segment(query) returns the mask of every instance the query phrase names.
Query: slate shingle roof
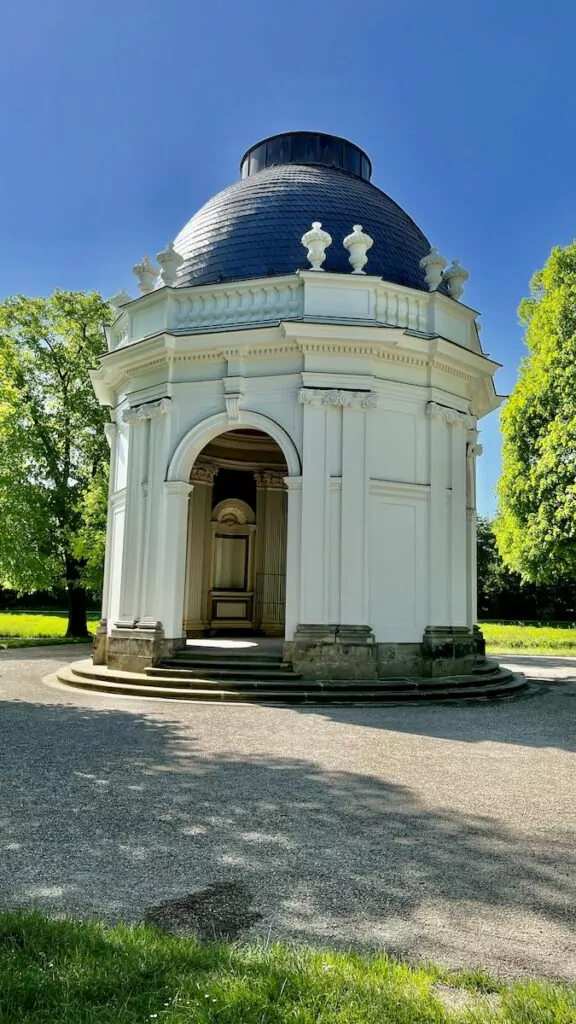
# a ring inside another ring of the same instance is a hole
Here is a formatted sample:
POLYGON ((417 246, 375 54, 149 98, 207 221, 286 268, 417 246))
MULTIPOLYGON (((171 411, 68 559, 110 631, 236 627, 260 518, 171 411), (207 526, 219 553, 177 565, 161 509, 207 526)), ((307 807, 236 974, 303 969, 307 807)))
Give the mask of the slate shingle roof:
POLYGON ((192 218, 176 238, 175 247, 185 259, 180 271, 179 286, 199 285, 293 273, 299 269, 310 269, 300 238, 316 219, 334 238, 322 267, 327 271, 350 273, 347 253, 341 242, 357 222, 375 240, 366 267, 366 273, 382 276, 386 281, 427 291, 419 260, 431 250, 428 240, 409 216, 390 198, 371 183, 345 171, 331 167, 291 164, 269 167, 228 187, 207 202, 192 218))

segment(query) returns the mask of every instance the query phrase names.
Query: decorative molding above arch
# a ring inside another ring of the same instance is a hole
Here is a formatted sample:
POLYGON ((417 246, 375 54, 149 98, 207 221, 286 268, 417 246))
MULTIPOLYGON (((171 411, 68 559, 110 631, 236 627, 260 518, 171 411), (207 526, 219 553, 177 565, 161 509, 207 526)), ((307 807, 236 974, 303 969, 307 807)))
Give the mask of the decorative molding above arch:
POLYGON ((249 504, 240 499, 232 498, 228 498, 219 502, 215 507, 212 513, 212 521, 227 526, 244 526, 249 524, 253 524, 257 521, 255 515, 249 504))
MULTIPOLYGON (((221 412, 205 419, 193 426, 180 441, 173 452, 168 465, 167 480, 189 480, 193 465, 204 447, 215 437, 231 429, 227 412, 221 412)), ((279 446, 285 458, 289 477, 301 475, 301 463, 299 454, 293 441, 284 429, 272 419, 260 413, 239 409, 239 419, 234 424, 239 427, 244 426, 259 430, 271 437, 279 446)))

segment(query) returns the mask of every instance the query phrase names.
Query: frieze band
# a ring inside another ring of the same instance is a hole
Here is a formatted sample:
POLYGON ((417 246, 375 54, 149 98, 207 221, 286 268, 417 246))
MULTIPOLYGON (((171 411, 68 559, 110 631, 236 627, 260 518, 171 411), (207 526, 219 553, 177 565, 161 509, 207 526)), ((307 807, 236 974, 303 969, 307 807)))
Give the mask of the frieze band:
POLYGON ((298 399, 300 404, 315 406, 327 405, 333 407, 343 407, 369 409, 377 406, 377 396, 374 392, 337 389, 302 388, 299 392, 298 399))

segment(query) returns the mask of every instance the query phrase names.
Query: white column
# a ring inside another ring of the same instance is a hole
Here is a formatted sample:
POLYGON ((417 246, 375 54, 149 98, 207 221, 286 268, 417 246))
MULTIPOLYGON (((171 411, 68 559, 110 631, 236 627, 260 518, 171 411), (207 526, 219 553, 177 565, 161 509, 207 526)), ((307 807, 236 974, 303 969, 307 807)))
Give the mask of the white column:
POLYGON ((117 423, 109 422, 104 425, 104 430, 110 449, 109 481, 107 514, 106 542, 103 581, 102 604, 101 618, 106 621, 108 618, 110 603, 113 522, 112 496, 114 492, 116 475, 117 441, 117 423))
POLYGON ((366 456, 366 412, 360 407, 344 407, 343 412, 341 523, 341 578, 340 623, 347 625, 368 625, 368 618, 366 603, 366 509, 367 487, 366 456))
POLYGON ((166 481, 163 486, 164 496, 162 522, 162 572, 156 581, 161 595, 159 615, 167 639, 180 638, 183 634, 183 620, 186 555, 186 538, 189 496, 192 490, 192 484, 182 481, 166 481))
POLYGON ((447 600, 448 594, 448 507, 447 503, 448 473, 447 423, 440 415, 436 415, 429 411, 432 403, 426 408, 430 417, 430 494, 429 517, 429 589, 430 595, 429 620, 428 624, 433 626, 448 625, 450 618, 447 600))
POLYGON ((123 628, 132 628, 140 617, 140 585, 143 548, 144 502, 142 487, 146 470, 146 443, 147 439, 146 420, 133 417, 132 411, 124 413, 124 419, 129 425, 127 483, 124 537, 120 591, 120 606, 119 619, 116 625, 123 628))
POLYGON ((329 480, 327 462, 327 418, 335 412, 322 404, 310 402, 303 407, 303 465, 302 488, 301 587, 301 624, 328 624, 327 571, 325 537, 329 480))
POLYGON ((302 510, 302 477, 285 477, 284 481, 287 488, 287 531, 286 554, 286 592, 285 635, 287 641, 292 639, 297 626, 301 620, 300 606, 301 602, 302 510))
POLYGON ((478 431, 474 428, 468 431, 467 458, 467 482, 466 517, 467 573, 467 625, 472 629, 477 623, 477 524, 476 501, 476 457, 482 454, 483 448, 477 443, 478 431))
MULTIPOLYGON (((159 594, 158 579, 163 575, 161 547, 163 540, 160 529, 163 510, 163 488, 170 443, 170 399, 164 399, 157 402, 149 403, 130 411, 129 415, 147 431, 147 451, 144 455, 146 467, 142 475, 146 482, 142 488, 142 512, 143 524, 140 550, 139 603, 139 625, 148 629, 153 628, 161 619, 159 612, 159 594)), ((126 519, 127 529, 132 529, 128 514, 126 519)))
POLYGON ((466 527, 466 430, 463 423, 458 421, 451 426, 451 449, 452 455, 451 464, 452 483, 451 498, 451 626, 467 626, 467 589, 466 585, 467 571, 466 527))

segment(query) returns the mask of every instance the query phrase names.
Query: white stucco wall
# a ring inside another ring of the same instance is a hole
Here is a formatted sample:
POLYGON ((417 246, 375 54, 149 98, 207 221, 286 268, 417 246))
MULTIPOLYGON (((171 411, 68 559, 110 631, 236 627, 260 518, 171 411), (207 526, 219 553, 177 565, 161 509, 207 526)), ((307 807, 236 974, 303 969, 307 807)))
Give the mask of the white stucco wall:
MULTIPOLYGON (((310 316, 337 315, 347 323, 305 321, 186 332, 180 320, 179 335, 163 334, 116 347, 93 376, 98 395, 116 410, 115 470, 109 528, 108 625, 162 622, 167 636, 181 635, 189 474, 188 443, 197 451, 219 431, 248 424, 272 431, 291 453, 288 507, 287 637, 299 623, 370 625, 380 642, 419 642, 427 625, 470 624, 474 566, 470 554, 470 505, 467 512, 467 444, 475 419, 498 404, 491 381, 496 366, 479 353, 473 312, 443 297, 392 289, 372 279, 356 281, 336 275, 303 275, 302 302, 310 316), (349 321, 386 314, 389 319, 397 318, 421 323, 432 314, 453 341, 424 337, 408 328, 349 321)), ((142 309, 142 323, 151 329, 174 316, 174 290, 164 289, 142 309)))

